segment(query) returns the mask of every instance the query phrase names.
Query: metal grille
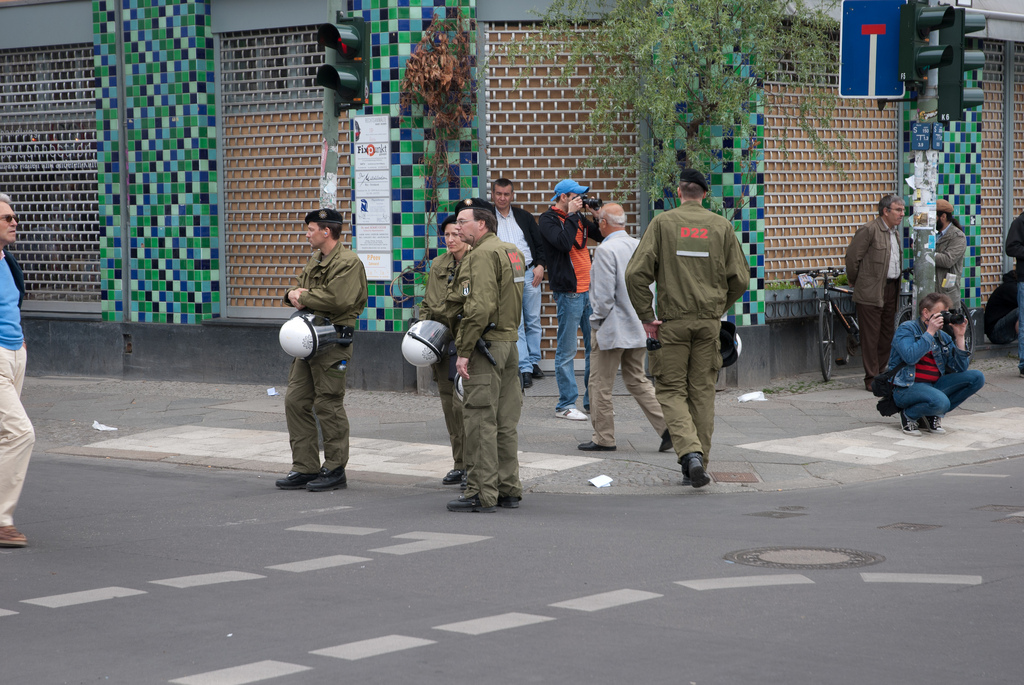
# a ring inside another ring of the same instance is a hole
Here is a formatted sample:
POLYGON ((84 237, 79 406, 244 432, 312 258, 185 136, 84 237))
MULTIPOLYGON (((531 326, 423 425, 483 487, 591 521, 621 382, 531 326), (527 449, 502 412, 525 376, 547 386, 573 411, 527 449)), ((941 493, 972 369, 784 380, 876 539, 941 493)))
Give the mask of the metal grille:
POLYGON ((1024 43, 1016 43, 1014 47, 1013 93, 1013 131, 1012 147, 1013 161, 1012 166, 1013 182, 1012 215, 1004 218, 1004 225, 1003 230, 1007 230, 1010 223, 1018 210, 1024 209, 1024 43))
POLYGON ((1004 125, 1003 118, 1005 61, 1003 43, 995 41, 983 41, 985 56, 985 65, 981 84, 984 94, 984 100, 981 116, 982 147, 981 152, 982 163, 980 221, 977 255, 978 275, 982 301, 986 301, 991 292, 1001 283, 1003 260, 1003 168, 1004 158, 1003 145, 1004 125))
POLYGON ((91 43, 58 48, 1 50, 0 60, 0 192, 10 195, 20 219, 16 246, 12 248, 25 272, 27 295, 26 309, 41 308, 62 311, 82 311, 72 303, 87 303, 85 310, 97 310, 100 297, 96 135, 95 78, 91 43))
MULTIPOLYGON (((283 305, 282 295, 309 258, 310 249, 305 240, 302 219, 306 211, 319 206, 319 178, 322 141, 323 91, 314 82, 317 65, 323 62, 323 50, 317 47, 315 26, 226 34, 221 37, 221 92, 223 131, 224 207, 227 306, 229 316, 277 316, 269 308, 283 305)), ((350 201, 344 190, 350 186, 350 155, 340 155, 338 207, 350 227, 350 201)), ((343 136, 348 127, 345 111, 339 124, 343 136)), ((345 232, 343 242, 351 244, 351 230, 345 232)))
POLYGON ((831 129, 820 132, 828 143, 837 143, 836 131, 842 131, 849 142, 853 154, 841 150, 835 155, 845 165, 846 177, 825 165, 798 124, 798 109, 805 94, 792 84, 769 82, 764 87, 776 104, 766 112, 764 141, 765 247, 765 280, 791 280, 795 267, 842 266, 846 248, 856 228, 873 218, 879 196, 899 189, 900 108, 897 104, 879 112, 873 101, 846 99, 839 101, 831 129), (787 140, 788 158, 782 149, 783 135, 787 140))
MULTIPOLYGON (((551 193, 557 182, 565 178, 573 178, 590 188, 590 195, 610 201, 614 190, 625 177, 630 188, 636 188, 636 177, 626 177, 626 169, 576 169, 606 142, 602 137, 585 135, 572 139, 585 123, 589 103, 576 97, 575 88, 594 73, 593 65, 578 65, 576 73, 565 86, 553 86, 543 77, 554 73, 554 67, 542 67, 517 87, 516 82, 525 70, 523 65, 511 64, 496 48, 511 42, 531 44, 544 40, 536 24, 528 23, 496 23, 486 26, 486 40, 491 57, 486 74, 486 128, 488 181, 492 182, 504 176, 515 183, 515 203, 538 217, 550 207, 551 193)), ((541 299, 542 359, 554 359, 557 329, 556 308, 550 290, 546 288, 541 299)), ((635 193, 631 190, 628 196, 620 199, 627 216, 627 229, 634 235, 638 233, 639 209, 635 193)), ((615 145, 637 149, 637 135, 624 123, 615 145)), ((578 359, 583 358, 583 346, 581 341, 578 359)))

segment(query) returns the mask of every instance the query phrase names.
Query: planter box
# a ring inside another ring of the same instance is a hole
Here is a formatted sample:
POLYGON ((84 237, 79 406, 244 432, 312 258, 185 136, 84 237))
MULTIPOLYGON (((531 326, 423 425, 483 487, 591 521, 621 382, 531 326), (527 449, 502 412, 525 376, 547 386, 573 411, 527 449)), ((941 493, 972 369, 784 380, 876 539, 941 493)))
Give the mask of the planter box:
MULTIPOLYGON (((820 287, 813 288, 795 288, 765 291, 765 304, 766 320, 771 321, 777 321, 810 318, 816 317, 818 312, 818 302, 823 296, 824 289, 820 287)), ((854 306, 851 295, 842 295, 833 292, 830 296, 844 314, 854 314, 854 306)))

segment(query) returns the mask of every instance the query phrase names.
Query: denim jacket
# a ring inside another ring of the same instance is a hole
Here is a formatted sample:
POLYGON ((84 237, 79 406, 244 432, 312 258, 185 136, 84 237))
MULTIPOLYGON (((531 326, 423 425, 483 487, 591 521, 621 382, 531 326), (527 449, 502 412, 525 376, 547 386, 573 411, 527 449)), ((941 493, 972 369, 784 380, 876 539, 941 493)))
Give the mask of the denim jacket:
POLYGON ((915 364, 931 350, 941 376, 947 373, 959 373, 967 370, 970 358, 967 352, 958 348, 951 337, 942 330, 937 331, 937 338, 926 331, 918 319, 901 324, 897 329, 892 342, 888 368, 894 368, 901 363, 907 363, 894 377, 893 382, 897 387, 910 387, 915 381, 915 364))

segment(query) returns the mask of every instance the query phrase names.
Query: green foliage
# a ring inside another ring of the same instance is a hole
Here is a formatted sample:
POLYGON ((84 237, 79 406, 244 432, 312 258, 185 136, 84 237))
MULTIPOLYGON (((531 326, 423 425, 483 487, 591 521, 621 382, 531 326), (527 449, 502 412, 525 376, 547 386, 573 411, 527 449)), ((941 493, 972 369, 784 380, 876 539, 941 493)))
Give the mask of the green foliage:
POLYGON ((848 275, 844 273, 837 276, 834 280, 834 285, 839 286, 845 286, 849 285, 848 275))
POLYGON ((786 280, 775 280, 773 281, 766 281, 764 285, 764 290, 783 290, 792 289, 800 287, 792 281, 786 280))
POLYGON ((796 0, 619 0, 610 6, 595 6, 592 0, 555 0, 543 17, 543 39, 510 45, 504 51, 512 62, 525 61, 527 77, 540 65, 564 64, 550 72, 552 81, 564 87, 571 78, 584 76, 575 93, 590 108, 586 131, 603 141, 583 165, 629 170, 617 192, 631 191, 634 177, 654 201, 676 186, 680 161, 707 174, 731 163, 735 173, 755 174, 757 154, 733 155, 733 147, 722 143, 722 138, 736 140, 748 151, 756 150, 762 132, 755 123, 757 107, 769 112, 777 104, 763 88, 763 81, 792 83, 806 96, 785 106, 794 108, 799 127, 833 168, 839 166, 819 132, 831 129, 837 89, 828 87, 828 71, 834 73, 839 63, 837 25, 826 13, 833 0, 822 3, 796 0), (620 145, 623 132, 637 134, 641 150, 620 145))

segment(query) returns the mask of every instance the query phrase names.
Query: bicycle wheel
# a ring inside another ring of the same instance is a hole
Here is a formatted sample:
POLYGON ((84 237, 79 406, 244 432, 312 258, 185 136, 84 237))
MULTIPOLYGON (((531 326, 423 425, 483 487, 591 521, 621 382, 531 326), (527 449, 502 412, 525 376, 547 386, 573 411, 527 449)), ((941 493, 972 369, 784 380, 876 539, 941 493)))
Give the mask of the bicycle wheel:
POLYGON ((822 375, 825 382, 829 381, 832 375, 834 360, 834 319, 830 302, 822 300, 819 304, 818 320, 819 358, 822 375))
POLYGON ((896 327, 898 328, 901 324, 911 320, 914 318, 912 309, 912 305, 909 304, 899 309, 896 315, 896 327))

